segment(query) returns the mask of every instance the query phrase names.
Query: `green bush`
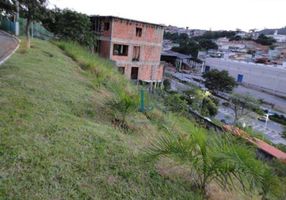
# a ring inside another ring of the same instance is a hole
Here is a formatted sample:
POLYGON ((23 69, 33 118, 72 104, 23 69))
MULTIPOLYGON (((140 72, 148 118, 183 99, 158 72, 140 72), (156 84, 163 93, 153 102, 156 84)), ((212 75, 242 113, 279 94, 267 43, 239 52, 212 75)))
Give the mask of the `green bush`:
POLYGON ((282 115, 275 114, 270 116, 269 115, 269 119, 276 122, 286 126, 286 118, 282 115))
POLYGON ((182 100, 182 96, 178 94, 171 94, 167 96, 164 103, 168 110, 174 112, 181 113, 183 114, 188 111, 188 106, 187 102, 183 99, 182 100))
MULTIPOLYGON (((216 182, 222 189, 237 189, 241 187, 242 189, 250 191, 256 188, 261 188, 264 182, 264 175, 267 171, 264 164, 260 161, 256 160, 254 151, 247 146, 240 143, 233 138, 219 135, 210 135, 206 133, 204 129, 197 128, 190 130, 190 134, 181 136, 173 135, 165 136, 154 142, 150 148, 146 151, 152 156, 167 156, 176 160, 189 167, 193 170, 191 174, 194 186, 202 193, 206 195, 207 187, 211 182, 216 182)), ((265 186, 264 189, 265 194, 269 192, 270 188, 265 186)))
POLYGON ((121 74, 116 70, 116 66, 110 61, 106 59, 100 58, 98 55, 91 53, 86 49, 78 44, 74 42, 61 41, 57 41, 56 44, 62 49, 74 60, 80 65, 83 70, 89 73, 84 74, 90 79, 93 84, 95 88, 99 88, 103 87, 107 89, 114 95, 113 99, 106 103, 108 107, 112 110, 113 119, 113 123, 121 128, 128 129, 126 118, 128 114, 135 111, 138 107, 138 95, 135 89, 127 79, 121 74))
POLYGON ((169 79, 165 79, 163 82, 164 88, 165 91, 169 91, 171 88, 171 83, 169 79))
POLYGON ((207 97, 203 99, 201 109, 201 114, 204 116, 214 116, 216 115, 218 111, 218 107, 216 103, 210 98, 207 98, 207 97))
POLYGON ((54 33, 57 38, 64 40, 70 40, 79 42, 82 45, 89 47, 90 49, 94 49, 95 43, 95 34, 91 31, 91 27, 92 25, 89 16, 85 14, 79 13, 75 11, 67 9, 62 10, 58 8, 56 8, 51 10, 47 10, 46 14, 43 20, 42 21, 46 28, 47 28, 52 32, 54 33))
POLYGON ((107 104, 110 108, 112 111, 113 119, 113 123, 117 126, 124 129, 128 129, 128 126, 126 120, 127 115, 131 113, 136 111, 138 108, 138 96, 134 95, 128 95, 125 93, 120 93, 113 99, 107 103, 107 104))
POLYGON ((79 64, 83 70, 90 72, 91 73, 86 74, 91 80, 93 82, 94 86, 99 88, 103 86, 113 92, 119 93, 126 92, 132 94, 136 94, 135 88, 130 83, 123 75, 119 73, 116 67, 112 61, 99 57, 98 55, 90 52, 85 48, 81 46, 76 42, 64 41, 56 41, 55 43, 69 56, 79 64))
POLYGON ((282 137, 285 138, 286 138, 286 127, 284 127, 284 131, 282 133, 282 137))
POLYGON ((184 94, 184 98, 192 108, 192 109, 197 111, 201 113, 201 115, 208 116, 214 116, 217 114, 219 101, 217 99, 210 95, 206 95, 201 89, 192 89, 194 90, 185 91, 184 94))

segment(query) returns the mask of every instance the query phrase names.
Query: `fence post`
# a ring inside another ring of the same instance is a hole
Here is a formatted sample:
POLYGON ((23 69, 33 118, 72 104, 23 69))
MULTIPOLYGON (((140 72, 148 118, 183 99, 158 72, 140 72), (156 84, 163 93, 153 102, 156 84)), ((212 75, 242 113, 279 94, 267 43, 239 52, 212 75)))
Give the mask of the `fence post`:
POLYGON ((144 91, 145 90, 141 89, 140 94, 140 112, 145 112, 145 109, 144 106, 145 108, 144 103, 144 91))
POLYGON ((19 2, 20 1, 16 0, 16 13, 15 28, 15 35, 18 36, 19 36, 19 2))

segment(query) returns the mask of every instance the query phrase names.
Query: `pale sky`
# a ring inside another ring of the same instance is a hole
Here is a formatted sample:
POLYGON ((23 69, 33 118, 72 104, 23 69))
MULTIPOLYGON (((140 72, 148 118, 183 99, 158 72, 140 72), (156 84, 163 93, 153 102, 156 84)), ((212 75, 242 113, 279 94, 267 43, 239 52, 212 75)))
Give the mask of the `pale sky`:
POLYGON ((280 28, 286 26, 286 0, 143 0, 139 1, 135 0, 49 0, 50 3, 60 8, 68 8, 90 15, 110 15, 161 24, 183 27, 187 26, 192 29, 233 30, 239 28, 247 31, 252 28, 262 29, 265 28, 280 28))

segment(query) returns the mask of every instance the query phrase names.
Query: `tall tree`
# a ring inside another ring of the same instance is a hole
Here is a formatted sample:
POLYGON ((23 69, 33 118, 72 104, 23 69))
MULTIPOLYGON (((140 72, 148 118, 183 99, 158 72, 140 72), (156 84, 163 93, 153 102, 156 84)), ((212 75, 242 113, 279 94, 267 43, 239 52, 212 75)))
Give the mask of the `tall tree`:
POLYGON ((201 115, 211 117, 216 115, 218 110, 218 104, 219 102, 208 92, 203 91, 200 89, 194 89, 183 92, 185 96, 184 96, 186 100, 193 110, 199 111, 201 115))
POLYGON ((199 40, 199 44, 201 48, 201 49, 205 50, 214 49, 218 49, 218 45, 216 43, 209 39, 201 39, 199 40))
POLYGON ((48 1, 46 0, 19 0, 20 5, 21 9, 21 15, 27 20, 26 23, 25 31, 26 37, 26 47, 29 48, 30 48, 30 29, 32 22, 36 21, 40 21, 44 16, 46 12, 46 8, 48 1))
POLYGON ((14 10, 16 10, 14 1, 10 0, 1 0, 0 3, 0 13, 3 12, 4 12, 4 14, 12 13, 16 11, 14 10))
POLYGON ((230 108, 233 110, 234 114, 234 122, 232 123, 236 124, 240 118, 247 115, 252 111, 258 108, 259 104, 259 103, 257 100, 250 96, 246 94, 234 94, 230 97, 229 101, 230 103, 230 108))
POLYGON ((200 46, 197 41, 191 40, 192 39, 185 41, 181 41, 179 47, 173 47, 172 49, 173 51, 188 55, 190 55, 195 58, 197 58, 198 52, 200 50, 200 46))
POLYGON ((237 85, 235 80, 233 77, 229 76, 228 72, 226 70, 220 71, 216 69, 214 69, 207 72, 203 75, 203 78, 205 78, 205 86, 210 90, 213 92, 217 93, 218 91, 225 92, 231 92, 236 85, 237 85))
POLYGON ((256 42, 263 45, 269 46, 273 45, 276 41, 274 38, 266 36, 267 35, 261 34, 259 36, 255 42, 256 42))
POLYGON ((88 46, 91 48, 94 46, 95 40, 94 41, 95 37, 94 33, 92 33, 91 28, 91 22, 89 16, 86 15, 78 12, 67 9, 62 10, 58 8, 54 8, 56 9, 50 10, 47 13, 47 17, 43 20, 42 21, 46 28, 50 30, 52 32, 59 38, 63 39, 76 41, 83 45, 88 46))

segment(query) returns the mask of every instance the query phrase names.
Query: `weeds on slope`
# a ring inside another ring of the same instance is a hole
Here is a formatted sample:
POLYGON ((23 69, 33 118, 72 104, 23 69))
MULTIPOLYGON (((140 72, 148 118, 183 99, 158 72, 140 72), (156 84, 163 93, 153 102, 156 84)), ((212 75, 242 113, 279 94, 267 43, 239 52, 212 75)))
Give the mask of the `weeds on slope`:
POLYGON ((124 76, 117 71, 113 62, 103 58, 101 58, 96 54, 90 52, 86 49, 78 44, 74 42, 62 41, 56 41, 55 44, 59 46, 66 54, 79 64, 82 69, 87 73, 85 74, 91 81, 96 89, 99 89, 103 87, 110 91, 112 94, 112 98, 106 102, 106 106, 112 110, 110 113, 113 118, 112 123, 120 128, 125 129, 129 129, 126 120, 127 115, 136 111, 138 106, 138 99, 136 87, 131 84, 124 76))

